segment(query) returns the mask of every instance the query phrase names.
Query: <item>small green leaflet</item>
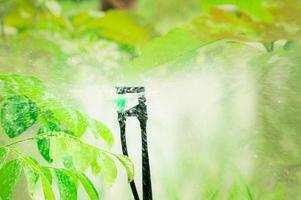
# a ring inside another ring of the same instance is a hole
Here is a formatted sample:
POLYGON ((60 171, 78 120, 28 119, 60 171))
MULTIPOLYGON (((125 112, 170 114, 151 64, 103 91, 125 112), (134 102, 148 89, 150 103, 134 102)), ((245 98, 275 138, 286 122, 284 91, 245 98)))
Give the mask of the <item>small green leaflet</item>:
MULTIPOLYGON (((48 137, 43 137, 42 135, 43 138, 37 140, 38 149, 43 158, 48 162, 51 163, 53 162, 53 160, 50 156, 50 138, 48 137)), ((41 127, 38 131, 38 135, 41 135, 48 132, 51 128, 49 127, 41 127)))
POLYGON ((97 191, 93 184, 86 175, 82 173, 78 173, 77 175, 84 188, 89 196, 91 200, 98 200, 99 198, 98 192, 97 191))
POLYGON ((7 135, 11 138, 15 137, 21 134, 29 128, 36 122, 38 115, 38 109, 35 103, 23 96, 17 95, 16 96, 12 96, 7 99, 3 102, 3 104, 0 115, 1 123, 1 124, 5 131, 7 135))
POLYGON ((10 200, 15 190, 16 185, 20 177, 22 169, 22 165, 21 165, 19 160, 12 160, 10 161, 4 165, 0 171, 0 188, 1 188, 0 192, 0 196, 2 200, 10 200))
MULTIPOLYGON (((24 157, 23 162, 24 160, 23 164, 24 166, 31 169, 33 173, 36 173, 41 180, 42 185, 45 199, 48 200, 55 200, 55 196, 53 191, 52 190, 51 185, 52 181, 52 177, 51 173, 49 169, 45 167, 41 167, 37 161, 34 158, 30 157, 24 157)), ((27 184, 37 184, 34 182, 30 183, 27 184)), ((28 181, 28 178, 27 179, 28 181)))
POLYGON ((28 167, 24 169, 27 181, 27 186, 30 196, 33 197, 37 187, 37 183, 39 179, 39 174, 37 173, 32 169, 28 167))
POLYGON ((0 148, 0 170, 1 168, 4 163, 6 159, 8 154, 8 150, 5 148, 0 148))
MULTIPOLYGON (((39 135, 46 134, 49 132, 56 131, 60 131, 59 124, 58 120, 55 119, 52 112, 48 110, 46 111, 41 113, 39 117, 39 124, 43 125, 42 126, 38 131, 37 134, 39 135)), ((45 137, 41 136, 43 137, 37 140, 38 149, 43 158, 48 162, 52 164, 53 160, 50 156, 50 139, 49 137, 45 137)))
POLYGON ((94 135, 97 137, 100 135, 109 146, 110 147, 112 146, 114 142, 114 138, 112 133, 109 128, 108 129, 105 125, 98 121, 93 119, 89 119, 89 126, 94 135))
POLYGON ((128 178, 128 182, 131 182, 134 178, 134 165, 132 161, 126 156, 120 155, 116 155, 115 153, 115 156, 120 162, 124 167, 126 170, 128 178))
POLYGON ((114 160, 110 157, 104 153, 101 153, 97 158, 96 163, 99 167, 102 178, 103 183, 107 186, 110 187, 113 183, 117 177, 117 169, 114 160))
POLYGON ((44 176, 42 176, 41 179, 43 189, 45 200, 55 200, 55 196, 53 191, 51 187, 51 185, 47 178, 44 176))
POLYGON ((66 170, 60 169, 56 169, 54 170, 57 178, 58 186, 60 194, 60 199, 63 200, 77 200, 77 187, 74 179, 69 174, 66 170))

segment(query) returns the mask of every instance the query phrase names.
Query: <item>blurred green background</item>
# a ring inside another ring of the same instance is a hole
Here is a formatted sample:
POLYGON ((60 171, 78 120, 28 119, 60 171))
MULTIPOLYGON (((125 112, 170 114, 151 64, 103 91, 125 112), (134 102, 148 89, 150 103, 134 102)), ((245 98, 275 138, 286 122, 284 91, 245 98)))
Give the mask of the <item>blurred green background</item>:
MULTIPOLYGON (((149 120, 150 159, 152 172, 154 199, 161 200, 177 200, 222 199, 300 200, 301 182, 301 46, 300 40, 301 26, 301 0, 191 0, 187 1, 175 0, 138 0, 133 9, 113 9, 101 12, 101 0, 0 0, 0 73, 32 74, 48 84, 53 92, 63 99, 73 103, 92 116, 101 120, 112 129, 116 140, 113 152, 121 152, 115 103, 115 85, 141 85, 146 87, 146 96, 148 100, 149 120)), ((104 199, 117 200, 132 199, 126 180, 126 175, 121 172, 118 179, 111 188, 104 189, 100 183, 98 187, 104 199)), ((139 132, 136 120, 130 120, 128 129, 130 153, 136 165, 136 183, 141 186, 139 132)), ((20 184, 15 199, 24 199, 25 190, 20 184)), ((88 143, 94 143, 93 139, 85 138, 88 143)), ((0 139, 5 140, 4 135, 0 135, 0 139)), ((79 199, 87 198, 80 195, 79 199)), ((38 195, 36 199, 44 198, 38 195)))

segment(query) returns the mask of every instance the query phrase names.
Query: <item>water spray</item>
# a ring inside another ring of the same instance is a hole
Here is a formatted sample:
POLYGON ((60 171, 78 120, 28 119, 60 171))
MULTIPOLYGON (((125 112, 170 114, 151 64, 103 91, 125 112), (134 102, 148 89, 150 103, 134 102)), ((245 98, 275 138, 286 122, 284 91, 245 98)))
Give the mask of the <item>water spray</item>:
MULTIPOLYGON (((118 118, 120 129, 121 143, 122 147, 122 151, 124 155, 128 156, 128 153, 126 139, 126 117, 137 117, 140 124, 141 133, 142 149, 142 180, 143 196, 143 200, 152 200, 152 196, 151 175, 150 170, 148 150, 147 137, 146 129, 148 116, 147 115, 147 107, 145 103, 146 99, 144 95, 145 90, 144 87, 116 87, 118 95, 124 95, 130 93, 134 94, 138 94, 138 104, 130 109, 125 110, 126 99, 120 97, 117 101, 118 111, 118 118)), ((130 186, 135 200, 139 200, 139 196, 134 180, 130 182, 130 186)))

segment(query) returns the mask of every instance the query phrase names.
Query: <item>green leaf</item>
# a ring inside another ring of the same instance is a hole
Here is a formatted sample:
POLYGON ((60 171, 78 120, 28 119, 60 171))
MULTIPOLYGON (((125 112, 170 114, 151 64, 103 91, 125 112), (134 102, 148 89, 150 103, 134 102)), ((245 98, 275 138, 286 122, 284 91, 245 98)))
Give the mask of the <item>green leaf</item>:
MULTIPOLYGON (((60 131, 61 129, 59 125, 59 121, 54 117, 52 112, 48 110, 45 111, 40 113, 39 122, 43 126, 38 130, 37 134, 40 135, 41 135, 53 132, 60 131)), ((50 138, 48 137, 42 137, 40 140, 40 137, 37 141, 38 149, 43 158, 48 162, 52 164, 53 160, 50 156, 50 138)))
POLYGON ((41 167, 41 172, 43 173, 43 177, 44 175, 50 184, 52 183, 52 175, 50 169, 46 167, 41 167))
POLYGON ((67 143, 70 141, 65 138, 66 137, 62 137, 58 136, 59 137, 50 137, 50 157, 54 160, 61 160, 67 155, 68 155, 67 143))
POLYGON ((94 135, 97 137, 100 135, 109 146, 110 147, 112 146, 114 142, 114 138, 112 133, 109 128, 100 122, 96 120, 92 119, 90 119, 89 122, 89 126, 94 135))
POLYGON ((71 106, 69 105, 64 102, 54 98, 51 98, 41 104, 41 108, 44 110, 50 110, 53 114, 54 118, 58 120, 60 123, 62 125, 72 132, 75 136, 80 137, 84 134, 87 128, 88 124, 87 120, 82 113, 76 110, 71 106))
POLYGON ((147 30, 138 24, 130 14, 125 11, 110 11, 106 12, 105 16, 97 19, 87 25, 88 29, 98 30, 103 37, 114 40, 120 43, 130 45, 140 45, 146 43, 150 39, 150 35, 147 30))
POLYGON ((78 173, 78 177, 84 188, 89 196, 91 200, 97 200, 99 199, 99 195, 95 187, 88 177, 84 174, 82 173, 78 173))
POLYGON ((122 155, 118 155, 114 154, 115 156, 120 162, 124 167, 126 170, 128 178, 128 181, 131 182, 134 178, 134 174, 135 170, 134 169, 134 165, 132 161, 126 156, 122 155))
POLYGON ((25 170, 24 170, 27 181, 27 185, 30 196, 33 197, 36 190, 37 184, 38 181, 40 176, 39 174, 40 166, 38 162, 32 157, 24 157, 23 160, 23 165, 25 170))
POLYGON ((31 99, 35 101, 40 99, 45 93, 45 89, 46 89, 43 83, 38 79, 32 76, 15 74, 1 74, 0 77, 0 81, 3 85, 2 91, 0 94, 1 94, 0 98, 6 98, 12 95, 21 95, 26 96, 31 99))
POLYGON ((59 191, 60 193, 60 199, 63 200, 77 200, 77 187, 74 179, 70 176, 66 170, 60 169, 55 169, 55 173, 57 178, 59 191))
POLYGON ((100 154, 97 159, 97 164, 99 167, 102 178, 103 181, 105 185, 110 187, 117 177, 117 169, 114 160, 106 154, 104 153, 102 154, 100 154))
POLYGON ((140 71, 152 68, 169 62, 174 61, 188 53, 195 50, 200 47, 203 43, 197 40, 193 39, 189 33, 183 29, 174 29, 165 35, 161 37, 156 38, 147 43, 141 50, 141 56, 140 56, 133 60, 132 64, 127 69, 135 72, 140 70, 140 71))
POLYGON ((37 161, 34 158, 30 157, 25 157, 24 159, 24 163, 25 163, 27 167, 31 169, 33 173, 37 173, 41 180, 44 196, 46 200, 55 200, 55 196, 53 191, 51 187, 52 180, 52 176, 50 171, 49 169, 45 167, 41 167, 37 161))
POLYGON ((0 192, 0 196, 2 200, 9 200, 11 199, 16 187, 18 181, 20 177, 22 169, 22 165, 21 165, 19 160, 12 160, 5 164, 1 170, 0 171, 0 188, 1 188, 0 192))
POLYGON ((249 186, 246 184, 245 187, 246 187, 246 191, 248 199, 249 200, 253 200, 254 198, 251 190, 249 186))
POLYGON ((33 197, 37 187, 37 183, 39 179, 39 174, 34 171, 33 169, 29 168, 25 168, 25 173, 27 181, 27 186, 30 196, 33 197))
POLYGON ((0 148, 0 168, 1 170, 2 166, 4 163, 6 159, 8 154, 8 150, 5 148, 0 148))
POLYGON ((96 158, 96 153, 95 149, 91 148, 90 147, 86 145, 80 144, 77 142, 75 142, 68 146, 68 151, 72 156, 74 165, 77 171, 83 171, 87 169, 96 158))
MULTIPOLYGON (((48 137, 43 137, 42 139, 38 139, 37 141, 38 149, 43 158, 48 162, 51 163, 53 162, 53 160, 50 156, 50 138, 48 137)), ((38 131, 38 135, 41 135, 46 133, 50 131, 54 131, 56 130, 51 130, 52 128, 48 126, 44 127, 41 127, 38 131)))
POLYGON ((38 109, 35 103, 33 102, 29 99, 23 96, 17 95, 19 96, 12 96, 7 99, 3 102, 3 104, 0 115, 1 123, 1 124, 5 131, 7 135, 11 138, 15 137, 21 134, 29 128, 36 122, 38 115, 38 109))
POLYGON ((53 191, 51 187, 51 185, 49 181, 46 177, 47 176, 41 176, 41 180, 43 189, 44 196, 46 200, 54 200, 56 199, 53 191))
POLYGON ((62 162, 65 168, 68 169, 73 170, 75 171, 76 169, 74 165, 73 158, 73 157, 69 155, 65 155, 62 159, 62 162))

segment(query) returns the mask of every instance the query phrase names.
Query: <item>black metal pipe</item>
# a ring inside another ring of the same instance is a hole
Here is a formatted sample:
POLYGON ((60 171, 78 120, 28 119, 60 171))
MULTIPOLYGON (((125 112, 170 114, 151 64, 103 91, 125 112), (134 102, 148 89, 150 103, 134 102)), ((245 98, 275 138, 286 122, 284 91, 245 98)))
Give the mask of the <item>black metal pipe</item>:
MULTIPOLYGON (((123 155, 128 156, 127 144, 126 139, 126 118, 123 113, 119 112, 118 113, 118 118, 120 129, 121 144, 122 148, 123 155)), ((135 200, 139 200, 139 196, 137 190, 134 180, 133 179, 130 183, 131 190, 135 200)))
POLYGON ((148 150, 147 136, 146 129, 146 120, 139 120, 140 124, 141 131, 142 145, 142 173, 143 191, 143 200, 152 200, 152 190, 151 179, 150 168, 148 150))
MULTIPOLYGON (((151 178, 148 149, 147 136, 146 128, 148 116, 147 113, 146 99, 144 95, 141 95, 138 99, 138 104, 135 106, 125 111, 118 111, 118 118, 120 127, 121 139, 123 154, 128 156, 126 141, 125 131, 125 127, 126 117, 137 117, 139 121, 140 125, 141 132, 142 150, 142 180, 143 200, 152 200, 152 191, 151 178)), ((117 94, 136 93, 140 93, 145 91, 144 87, 117 87, 117 94)), ((139 198, 134 181, 131 182, 131 187, 135 200, 139 199, 139 198)))

